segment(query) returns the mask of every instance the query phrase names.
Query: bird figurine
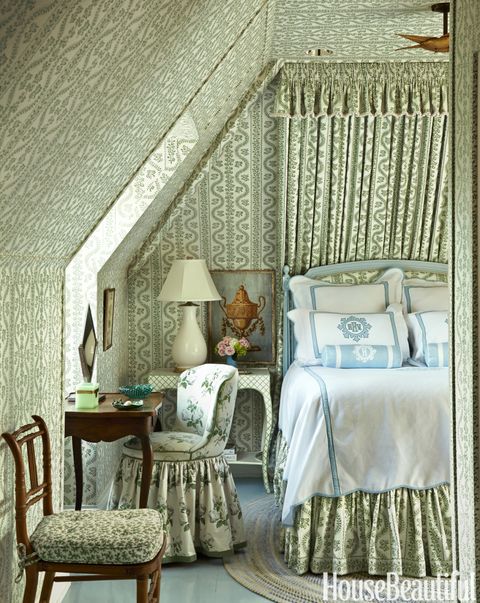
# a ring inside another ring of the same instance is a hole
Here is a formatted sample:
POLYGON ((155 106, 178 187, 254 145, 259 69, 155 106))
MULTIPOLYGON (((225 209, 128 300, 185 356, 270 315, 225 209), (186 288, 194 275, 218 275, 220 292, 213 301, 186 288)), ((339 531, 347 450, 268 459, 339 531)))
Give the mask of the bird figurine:
POLYGON ((413 49, 420 48, 437 53, 445 53, 449 52, 449 34, 447 33, 439 37, 425 36, 402 34, 396 34, 403 38, 416 43, 415 45, 396 49, 396 50, 413 49))
POLYGON ((416 43, 415 45, 396 49, 396 50, 413 49, 421 48, 422 49, 437 53, 445 53, 449 52, 448 14, 450 7, 449 2, 442 2, 431 5, 432 11, 442 13, 443 17, 443 35, 438 37, 432 36, 426 36, 407 34, 396 34, 403 38, 416 43))

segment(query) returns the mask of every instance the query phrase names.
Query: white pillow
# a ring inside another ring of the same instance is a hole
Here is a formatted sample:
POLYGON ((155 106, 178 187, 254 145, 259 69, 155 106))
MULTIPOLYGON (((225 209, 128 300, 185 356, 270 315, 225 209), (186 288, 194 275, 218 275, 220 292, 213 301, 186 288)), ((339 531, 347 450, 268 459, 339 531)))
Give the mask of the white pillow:
POLYGON ((397 268, 393 268, 386 271, 375 283, 355 285, 341 285, 324 282, 302 276, 295 276, 290 279, 289 286, 292 293, 295 308, 303 308, 326 312, 338 312, 342 313, 359 312, 384 312, 391 303, 402 303, 402 288, 403 272, 397 268))
POLYGON ((320 312, 304 309, 295 309, 288 312, 288 317, 294 324, 294 331, 297 344, 295 357, 300 364, 307 365, 322 364, 322 351, 325 346, 332 345, 358 344, 400 346, 403 360, 408 358, 409 353, 407 329, 400 304, 392 304, 385 313, 330 313, 320 312))
POLYGON ((448 312, 444 311, 427 311, 427 312, 408 313, 407 320, 409 335, 412 351, 412 359, 418 362, 425 362, 425 357, 429 344, 442 344, 448 341, 448 334, 449 330, 448 323, 448 312))
POLYGON ((442 282, 433 282, 423 281, 419 279, 412 279, 405 281, 403 289, 404 302, 407 313, 431 311, 448 311, 450 305, 448 285, 442 282))

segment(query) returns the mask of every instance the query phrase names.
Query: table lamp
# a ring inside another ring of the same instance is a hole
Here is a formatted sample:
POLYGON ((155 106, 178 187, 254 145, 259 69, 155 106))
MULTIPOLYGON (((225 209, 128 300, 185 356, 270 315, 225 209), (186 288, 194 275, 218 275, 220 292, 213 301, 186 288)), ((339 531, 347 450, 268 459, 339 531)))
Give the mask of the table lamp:
POLYGON ((197 322, 196 313, 198 306, 195 302, 221 300, 220 296, 203 259, 186 259, 182 260, 174 260, 163 286, 159 296, 159 301, 173 301, 182 302, 183 314, 183 321, 178 331, 172 349, 172 356, 178 372, 204 363, 207 357, 207 346, 203 335, 197 322))

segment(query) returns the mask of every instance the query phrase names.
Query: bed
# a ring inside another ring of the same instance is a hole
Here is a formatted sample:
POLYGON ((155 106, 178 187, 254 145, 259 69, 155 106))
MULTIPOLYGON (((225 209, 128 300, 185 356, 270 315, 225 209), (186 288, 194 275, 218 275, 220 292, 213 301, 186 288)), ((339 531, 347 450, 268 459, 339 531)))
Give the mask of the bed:
POLYGON ((448 373, 448 311, 447 265, 427 262, 384 260, 348 263, 310 269, 302 278, 294 279, 284 270, 284 377, 280 402, 274 489, 283 522, 282 544, 287 565, 298 573, 317 572, 389 574, 419 577, 451 573, 450 447, 450 419, 448 373))

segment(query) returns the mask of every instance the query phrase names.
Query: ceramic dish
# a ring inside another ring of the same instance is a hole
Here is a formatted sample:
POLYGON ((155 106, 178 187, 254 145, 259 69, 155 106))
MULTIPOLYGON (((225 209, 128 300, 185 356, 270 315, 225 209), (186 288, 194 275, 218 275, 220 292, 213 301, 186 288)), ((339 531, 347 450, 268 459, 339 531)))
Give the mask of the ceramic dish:
POLYGON ((126 396, 131 400, 143 399, 149 396, 153 389, 153 386, 150 384, 136 384, 138 385, 125 386, 119 387, 119 391, 126 396))
POLYGON ((121 400, 120 399, 112 401, 112 406, 119 410, 138 410, 143 408, 143 400, 121 400))

